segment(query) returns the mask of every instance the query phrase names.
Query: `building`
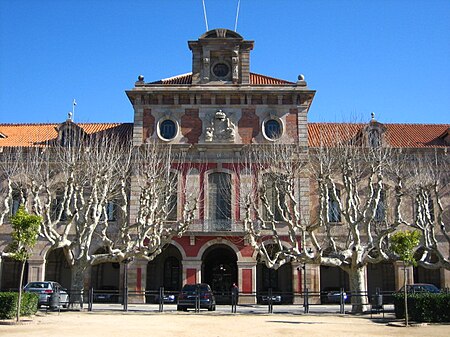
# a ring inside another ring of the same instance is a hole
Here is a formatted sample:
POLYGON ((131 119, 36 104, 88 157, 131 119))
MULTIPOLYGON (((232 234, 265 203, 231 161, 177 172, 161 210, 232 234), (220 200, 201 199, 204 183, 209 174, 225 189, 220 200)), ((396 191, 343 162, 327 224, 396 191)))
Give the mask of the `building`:
MULTIPOLYGON (((353 131, 355 136, 378 130, 390 145, 417 150, 449 147, 450 125, 382 124, 373 120, 366 124, 330 123, 308 123, 307 115, 316 91, 309 89, 303 76, 292 82, 250 72, 250 56, 254 42, 245 40, 238 33, 225 29, 216 29, 207 32, 198 39, 188 44, 192 54, 192 72, 153 82, 145 82, 141 75, 132 89, 126 91, 134 110, 134 124, 76 124, 85 134, 112 133, 125 137, 132 136, 133 144, 137 146, 151 140, 173 145, 178 150, 189 148, 198 160, 204 163, 192 177, 193 181, 201 187, 203 192, 195 222, 184 236, 176 239, 153 261, 135 260, 128 267, 128 286, 131 291, 157 291, 162 285, 167 290, 179 290, 184 283, 208 282, 217 294, 227 294, 235 281, 244 295, 240 297, 240 302, 255 303, 260 299, 259 294, 272 290, 283 294, 283 301, 296 302, 305 285, 312 291, 343 287, 348 289, 348 277, 337 268, 307 265, 304 273, 300 264, 292 263, 275 270, 269 269, 259 262, 255 252, 246 242, 242 223, 243 211, 238 201, 241 182, 233 171, 232 166, 245 144, 268 144, 279 141, 296 143, 305 148, 318 147, 320 137, 327 134, 332 137, 336 129, 343 128, 353 131)), ((69 120, 59 124, 46 124, 0 125, 0 147, 27 146, 55 139, 63 139, 66 126, 74 123, 69 120)), ((70 289, 70 270, 61 251, 49 251, 47 243, 41 241, 35 254, 28 262, 27 281, 49 279, 57 280, 70 289)), ((121 289, 123 285, 124 264, 106 263, 91 268, 91 272, 85 275, 85 286, 97 289, 121 289)), ((370 266, 367 271, 368 289, 397 290, 401 284, 400 264, 394 263, 383 263, 370 266)), ((416 267, 413 278, 417 282, 433 283, 441 287, 450 287, 450 271, 440 270, 431 271, 416 267)), ((1 289, 14 288, 17 283, 17 266, 5 257, 1 263, 1 289)), ((315 190, 311 190, 310 178, 305 177, 301 182, 300 203, 309 214, 315 190)), ((7 244, 7 230, 4 225, 0 230, 0 250, 7 244)), ((132 199, 139 197, 132 192, 130 218, 136 217, 136 204, 132 199)), ((145 301, 141 295, 129 299, 138 302, 145 301)))

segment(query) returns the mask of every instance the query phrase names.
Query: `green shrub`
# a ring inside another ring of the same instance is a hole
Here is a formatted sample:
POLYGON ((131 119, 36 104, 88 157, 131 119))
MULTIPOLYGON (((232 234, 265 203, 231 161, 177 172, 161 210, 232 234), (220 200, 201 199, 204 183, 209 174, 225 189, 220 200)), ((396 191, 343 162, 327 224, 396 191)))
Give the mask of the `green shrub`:
MULTIPOLYGON (((408 313, 411 320, 418 322, 450 322, 450 293, 442 293, 438 294, 430 293, 416 293, 412 294, 408 294, 408 313)), ((397 293, 394 297, 395 314, 397 318, 404 318, 404 298, 403 293, 397 293)))
MULTIPOLYGON (((0 294, 0 319, 10 319, 15 317, 17 308, 18 292, 4 292, 0 294)), ((32 293, 23 293, 22 296, 21 312, 21 316, 28 316, 32 315, 36 313, 38 308, 38 303, 39 295, 32 293)))

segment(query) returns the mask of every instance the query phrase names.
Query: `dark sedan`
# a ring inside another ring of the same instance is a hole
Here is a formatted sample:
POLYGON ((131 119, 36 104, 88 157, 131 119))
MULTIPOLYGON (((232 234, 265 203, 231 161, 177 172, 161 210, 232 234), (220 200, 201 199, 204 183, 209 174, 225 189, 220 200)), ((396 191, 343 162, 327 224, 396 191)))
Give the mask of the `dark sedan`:
POLYGON ((178 297, 177 310, 180 311, 187 311, 188 308, 196 308, 196 302, 200 309, 207 309, 210 311, 214 311, 216 308, 216 302, 215 297, 209 285, 204 283, 198 284, 188 284, 184 285, 178 297))

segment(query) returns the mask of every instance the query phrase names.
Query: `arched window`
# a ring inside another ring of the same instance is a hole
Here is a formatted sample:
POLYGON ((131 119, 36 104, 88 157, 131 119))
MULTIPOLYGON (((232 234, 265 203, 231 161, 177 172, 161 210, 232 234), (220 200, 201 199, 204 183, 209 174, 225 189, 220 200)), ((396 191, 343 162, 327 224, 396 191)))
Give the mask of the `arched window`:
MULTIPOLYGON (((337 223, 341 222, 341 214, 339 204, 339 202, 333 195, 332 189, 329 189, 328 210, 328 221, 333 223, 337 223)), ((340 197, 340 190, 336 188, 336 195, 339 199, 340 197)))
POLYGON ((383 189, 380 193, 380 198, 376 209, 375 214, 374 220, 377 222, 381 222, 385 221, 386 213, 386 194, 384 190, 383 189))
POLYGON ((379 130, 375 129, 371 129, 368 133, 368 142, 370 147, 375 148, 380 147, 381 145, 381 139, 379 130))
POLYGON ((208 193, 209 199, 208 216, 209 220, 214 220, 215 226, 228 225, 231 223, 231 175, 227 173, 219 172, 221 173, 211 173, 208 178, 208 186, 209 190, 208 193))
POLYGON ((283 221, 282 210, 286 210, 286 197, 285 182, 285 178, 282 174, 266 173, 263 177, 264 189, 263 189, 265 196, 267 200, 267 205, 264 209, 264 215, 266 220, 270 220, 269 214, 272 213, 275 221, 283 221))
POLYGON ((177 173, 171 171, 169 181, 167 187, 167 192, 169 196, 169 197, 166 202, 168 203, 166 204, 167 210, 167 220, 170 221, 176 221, 178 217, 177 218, 178 211, 177 213, 178 203, 178 178, 177 173))

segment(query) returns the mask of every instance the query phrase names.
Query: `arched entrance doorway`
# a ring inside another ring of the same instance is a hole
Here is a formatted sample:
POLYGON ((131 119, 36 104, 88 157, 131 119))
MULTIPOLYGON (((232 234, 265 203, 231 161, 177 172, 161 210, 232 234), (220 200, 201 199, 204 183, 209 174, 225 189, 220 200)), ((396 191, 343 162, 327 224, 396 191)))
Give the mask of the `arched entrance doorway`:
POLYGON ((227 304, 231 303, 231 287, 233 283, 238 283, 237 260, 236 254, 228 245, 218 244, 207 249, 203 255, 202 260, 202 279, 204 283, 208 283, 211 287, 216 297, 216 302, 219 304, 227 304))
POLYGON ((71 269, 67 261, 63 248, 60 248, 49 251, 47 255, 45 273, 45 280, 54 281, 58 282, 64 287, 71 290, 71 269))
POLYGON ((336 296, 329 296, 337 291, 339 291, 342 287, 347 293, 350 289, 349 275, 339 267, 324 266, 320 266, 320 281, 321 299, 321 303, 334 302, 339 303, 339 298, 336 296))
POLYGON ((159 293, 159 288, 164 287, 164 292, 177 292, 181 289, 182 283, 182 270, 181 266, 182 256, 179 250, 173 245, 169 244, 163 251, 161 254, 147 264, 146 291, 146 302, 151 304, 155 302, 159 293))
MULTIPOLYGON (((1 291, 17 291, 19 287, 19 283, 21 270, 22 265, 21 262, 15 260, 7 257, 3 257, 1 263, 2 263, 1 270, 2 270, 1 277, 1 291)), ((25 267, 23 279, 23 285, 27 284, 28 276, 28 262, 26 262, 25 267)))
MULTIPOLYGON (((429 269, 419 266, 413 268, 414 283, 424 283, 433 284, 439 288, 441 287, 440 269, 429 269)), ((427 262, 435 263, 438 261, 438 257, 434 254, 430 255, 432 256, 428 255, 427 262)), ((415 259, 418 260, 422 257, 423 253, 423 249, 419 249, 415 255, 415 259)), ((410 280, 409 283, 413 283, 410 280)))
POLYGON ((260 262, 257 265, 257 298, 258 302, 261 302, 263 297, 267 295, 270 288, 273 295, 277 296, 281 296, 281 302, 286 304, 293 303, 292 272, 292 268, 291 263, 285 264, 276 270, 268 267, 264 263, 260 262))
MULTIPOLYGON (((99 296, 95 296, 95 291, 94 294, 94 300, 103 301, 108 301, 115 302, 119 300, 119 296, 118 296, 121 283, 120 280, 120 263, 101 263, 91 267, 91 287, 101 295, 108 294, 107 298, 100 298, 99 296), (105 291, 102 294, 101 291, 105 291)), ((103 248, 100 248, 94 253, 97 254, 105 253, 107 251, 103 248)))
POLYGON ((373 264, 369 263, 367 266, 367 275, 368 291, 370 295, 376 293, 377 289, 383 292, 390 292, 395 291, 395 269, 393 264, 389 262, 383 262, 381 263, 373 264))
MULTIPOLYGON (((271 289, 273 295, 280 299, 281 303, 287 303, 285 304, 293 303, 292 271, 292 267, 291 263, 287 263, 276 269, 268 268, 258 257, 257 271, 256 269, 257 285, 257 301, 260 303, 266 301, 268 293, 271 289)), ((273 257, 279 249, 277 245, 273 244, 267 244, 266 248, 269 254, 273 257)))

